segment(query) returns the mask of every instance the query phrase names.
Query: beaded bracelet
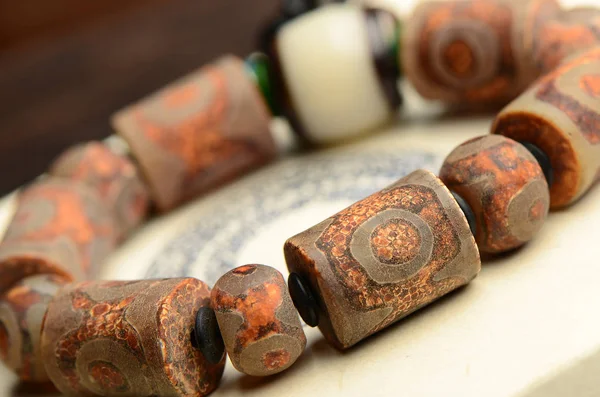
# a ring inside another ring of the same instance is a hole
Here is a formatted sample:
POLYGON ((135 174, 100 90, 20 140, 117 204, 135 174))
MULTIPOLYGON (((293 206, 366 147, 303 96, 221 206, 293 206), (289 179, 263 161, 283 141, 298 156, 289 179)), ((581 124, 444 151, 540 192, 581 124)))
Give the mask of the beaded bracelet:
POLYGON ((113 152, 99 142, 71 148, 52 165, 47 176, 21 191, 18 207, 0 247, 0 355, 23 381, 45 390, 54 387, 66 395, 203 396, 216 388, 224 370, 226 351, 236 369, 253 376, 273 375, 290 367, 302 353, 307 342, 298 315, 310 326, 318 326, 330 344, 344 350, 475 278, 481 268, 480 251, 493 254, 512 250, 530 241, 543 225, 550 208, 567 207, 587 192, 600 175, 600 74, 600 13, 596 9, 564 11, 553 0, 454 0, 445 3, 429 1, 418 6, 402 31, 388 12, 337 4, 279 20, 266 33, 265 55, 253 55, 245 62, 228 56, 115 115, 114 127, 129 144, 133 159, 113 152), (268 127, 269 115, 284 115, 307 142, 315 144, 350 138, 385 122, 401 100, 395 85, 400 72, 398 57, 407 78, 424 97, 475 107, 512 101, 497 115, 491 134, 462 143, 445 159, 439 177, 420 169, 286 241, 283 252, 290 272, 287 286, 281 273, 267 266, 251 264, 233 269, 219 279, 211 291, 204 282, 192 278, 128 281, 92 281, 105 257, 143 221, 152 206, 165 212, 276 157, 277 151, 268 127))

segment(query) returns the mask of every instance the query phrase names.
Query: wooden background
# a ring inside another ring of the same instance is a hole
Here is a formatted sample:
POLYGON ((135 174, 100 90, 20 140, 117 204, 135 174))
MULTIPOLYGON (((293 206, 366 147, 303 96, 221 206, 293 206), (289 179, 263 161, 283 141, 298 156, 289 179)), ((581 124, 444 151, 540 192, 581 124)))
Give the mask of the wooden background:
POLYGON ((278 10, 278 0, 120 0, 89 1, 73 0, 0 0, 0 194, 4 194, 42 173, 54 157, 67 147, 77 142, 106 137, 110 134, 109 117, 116 110, 224 53, 247 54, 257 46, 257 32, 278 10))

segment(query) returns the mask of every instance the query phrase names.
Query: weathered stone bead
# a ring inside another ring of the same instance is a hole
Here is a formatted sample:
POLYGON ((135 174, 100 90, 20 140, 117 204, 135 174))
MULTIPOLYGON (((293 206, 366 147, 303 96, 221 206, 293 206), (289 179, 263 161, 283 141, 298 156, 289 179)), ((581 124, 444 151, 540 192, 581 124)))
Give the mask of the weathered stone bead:
POLYGON ((529 142, 539 147, 550 158, 554 177, 550 192, 551 208, 559 208, 571 204, 587 192, 600 175, 600 72, 600 48, 596 48, 567 61, 554 71, 540 79, 528 90, 499 113, 492 128, 493 133, 503 135, 520 142, 529 142))
POLYGON ((50 168, 49 174, 79 181, 87 184, 98 191, 102 199, 115 215, 123 237, 142 222, 148 211, 149 199, 147 189, 142 182, 135 166, 129 159, 113 152, 103 144, 99 142, 84 143, 71 148, 61 155, 50 168))
POLYGON ((117 113, 113 119, 113 124, 118 133, 127 141, 145 176, 154 200, 160 210, 166 211, 180 204, 270 161, 276 154, 276 146, 270 131, 269 111, 260 93, 248 74, 242 61, 232 56, 228 56, 189 75, 141 101, 117 113))
POLYGON ((389 121, 398 108, 399 95, 397 86, 389 82, 397 80, 398 76, 391 76, 382 59, 388 53, 379 46, 386 46, 386 32, 393 32, 396 22, 393 16, 382 11, 370 12, 351 4, 328 4, 285 23, 276 32, 273 43, 267 45, 268 54, 273 62, 275 81, 278 87, 277 98, 282 107, 283 113, 290 121, 296 131, 313 144, 330 144, 349 139, 374 129, 389 121))
POLYGON ((51 275, 37 275, 22 280, 0 298, 0 356, 6 365, 20 377, 21 381, 35 383, 49 383, 46 373, 41 356, 40 336, 42 323, 48 304, 60 287, 65 284, 65 280, 57 276, 51 275))
POLYGON ((473 139, 459 146, 446 158, 440 173, 440 178, 449 188, 465 199, 473 210, 477 219, 476 240, 481 251, 493 253, 503 252, 519 247, 534 237, 545 221, 549 207, 549 192, 547 183, 542 170, 534 156, 522 145, 506 137, 491 135, 473 139))
POLYGON ((557 14, 561 8, 556 0, 464 0, 436 1, 428 0, 416 7, 412 16, 407 19, 402 48, 402 64, 405 75, 423 97, 444 102, 479 106, 503 104, 520 94, 540 73, 531 56, 532 41, 543 22, 557 14))
POLYGON ((19 197, 16 212, 0 245, 0 293, 4 293, 17 282, 31 275, 42 274, 53 274, 69 280, 81 280, 95 276, 106 257, 114 250, 118 235, 118 228, 111 213, 96 191, 79 182, 55 177, 51 177, 35 183, 23 190, 19 197))
POLYGON ((532 53, 537 66, 542 72, 547 73, 552 71, 567 58, 574 55, 578 52, 600 45, 600 9, 593 7, 587 8, 577 8, 563 11, 541 25, 533 41, 532 53))
POLYGON ((49 378, 62 393, 71 396, 205 396, 217 387, 224 368, 224 357, 218 364, 210 364, 192 344, 191 336, 194 326, 196 311, 210 304, 210 293, 206 284, 194 278, 164 280, 85 282, 64 287, 50 303, 42 329, 41 340, 43 361, 49 378))
POLYGON ((290 298, 283 276, 275 269, 262 265, 245 265, 232 270, 221 277, 213 289, 211 299, 223 337, 227 351, 234 366, 241 372, 255 376, 266 376, 278 373, 290 367, 302 353, 306 344, 306 339, 297 313, 290 298))
POLYGON ((285 257, 290 272, 298 273, 309 283, 319 302, 319 327, 329 341, 339 348, 347 348, 453 290, 468 283, 478 274, 481 264, 478 250, 466 219, 455 199, 439 179, 427 171, 419 170, 365 199, 360 201, 317 225, 289 239, 284 246, 285 257))

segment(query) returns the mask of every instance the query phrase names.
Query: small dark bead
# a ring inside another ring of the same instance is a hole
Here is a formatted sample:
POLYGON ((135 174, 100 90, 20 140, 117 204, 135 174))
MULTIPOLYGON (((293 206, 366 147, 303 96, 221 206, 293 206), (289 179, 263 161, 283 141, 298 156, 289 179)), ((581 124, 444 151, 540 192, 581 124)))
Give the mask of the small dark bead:
POLYGON ((396 36, 400 28, 398 20, 389 12, 377 9, 366 9, 365 14, 367 31, 372 56, 380 83, 382 87, 391 109, 395 110, 402 105, 403 99, 399 90, 398 83, 401 73, 399 63, 398 44, 399 38, 396 36), (392 23, 387 26, 381 22, 385 20, 392 23), (389 30, 393 24, 393 33, 389 30))
POLYGON ((308 283, 299 275, 295 273, 290 273, 288 280, 288 286, 291 298, 300 315, 306 324, 312 327, 316 327, 319 323, 318 305, 308 283))
POLYGON ((282 0, 279 12, 271 20, 267 21, 264 27, 260 32, 258 36, 258 47, 260 51, 269 54, 275 38, 280 28, 286 23, 318 7, 319 3, 315 0, 282 0))
POLYGON ((475 214, 470 206, 461 196, 454 192, 451 192, 465 216, 468 222, 471 232, 475 237, 477 229, 475 214))
POLYGON ((195 327, 192 336, 192 343, 194 347, 201 351, 201 352, 209 363, 216 364, 222 360, 225 352, 224 342, 221 335, 215 313, 210 307, 202 307, 197 313, 195 323, 195 327))
POLYGON ((550 159, 546 153, 541 149, 537 146, 531 143, 527 142, 520 142, 536 159, 542 169, 544 175, 546 179, 548 186, 551 187, 553 183, 554 173, 550 159))
POLYGON ((282 13, 286 18, 291 19, 310 11, 318 7, 318 2, 315 0, 283 0, 281 3, 281 9, 282 13))

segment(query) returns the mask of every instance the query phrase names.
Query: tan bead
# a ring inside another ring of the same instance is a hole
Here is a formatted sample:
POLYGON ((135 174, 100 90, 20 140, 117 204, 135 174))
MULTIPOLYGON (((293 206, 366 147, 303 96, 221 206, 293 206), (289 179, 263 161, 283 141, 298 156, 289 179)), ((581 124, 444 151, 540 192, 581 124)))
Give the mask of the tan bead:
POLYGON ((228 56, 189 75, 141 101, 117 113, 113 119, 113 124, 118 133, 127 141, 145 176, 154 199, 159 209, 166 211, 190 199, 194 198, 271 160, 276 154, 276 147, 269 128, 270 119, 267 107, 253 82, 249 79, 242 61, 232 56, 228 56))
POLYGON ((102 199, 116 216, 118 225, 124 237, 142 222, 148 211, 149 199, 147 189, 142 182, 135 166, 130 160, 113 152, 103 144, 99 142, 91 142, 72 147, 60 156, 50 168, 49 174, 82 182, 97 190, 102 199))
POLYGON ((52 177, 25 188, 19 197, 17 209, 0 246, 0 293, 4 293, 19 281, 31 275, 42 274, 54 274, 70 281, 94 277, 102 264, 115 247, 118 235, 118 228, 111 213, 96 191, 79 182, 52 177))
POLYGON ((595 7, 567 9, 560 13, 540 26, 540 28, 533 41, 533 54, 534 60, 539 69, 545 73, 551 72, 554 69, 567 58, 577 53, 589 48, 600 45, 600 9, 595 7))
POLYGON ((548 186, 541 168, 533 155, 522 145, 508 138, 492 135, 473 139, 459 146, 446 158, 440 173, 440 178, 449 188, 465 199, 474 212, 477 222, 476 240, 481 251, 496 253, 510 250, 520 246, 533 238, 546 219, 549 207, 549 193, 548 186))
POLYGON ((162 280, 86 282, 65 287, 49 305, 43 326, 41 340, 43 361, 48 375, 57 388, 64 394, 71 396, 205 396, 217 387, 224 368, 224 358, 216 365, 209 364, 199 351, 192 346, 191 336, 194 326, 196 312, 201 308, 210 304, 210 293, 207 285, 195 278, 162 280))
POLYGON ((37 275, 22 280, 0 298, 0 356, 6 365, 20 377, 21 381, 35 383, 49 383, 46 373, 41 356, 40 336, 42 323, 48 304, 60 287, 65 284, 65 280, 53 275, 37 275))
POLYGON ((500 134, 521 142, 529 142, 535 144, 547 154, 551 161, 554 174, 554 181, 550 193, 552 208, 559 208, 571 204, 587 192, 600 175, 600 47, 570 59, 554 71, 540 79, 526 92, 506 107, 497 117, 491 132, 500 134))
POLYGON ((402 61, 404 73, 420 94, 426 98, 464 105, 478 106, 488 104, 506 103, 524 90, 540 74, 531 56, 532 41, 543 22, 557 14, 560 10, 557 0, 467 0, 431 1, 419 3, 411 17, 407 19, 402 46, 402 61))
POLYGON ((283 276, 275 269, 262 265, 245 265, 237 268, 223 275, 217 282, 213 290, 211 299, 227 351, 234 366, 240 371, 253 376, 266 376, 278 373, 290 367, 302 353, 307 342, 300 321, 289 294, 283 276))
POLYGON ((330 218, 288 240, 285 245, 284 252, 289 270, 302 276, 309 284, 319 303, 319 327, 329 341, 339 348, 347 348, 453 290, 468 283, 478 274, 481 265, 478 251, 467 221, 457 202, 440 180, 428 171, 418 170, 377 193, 354 204, 330 218))

